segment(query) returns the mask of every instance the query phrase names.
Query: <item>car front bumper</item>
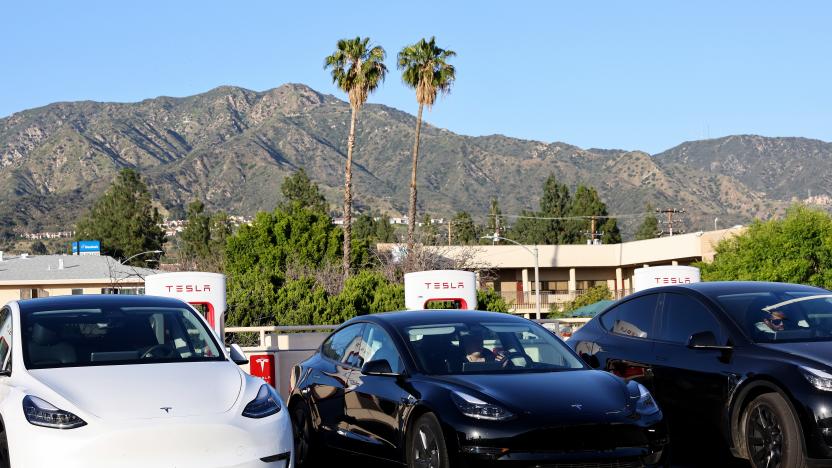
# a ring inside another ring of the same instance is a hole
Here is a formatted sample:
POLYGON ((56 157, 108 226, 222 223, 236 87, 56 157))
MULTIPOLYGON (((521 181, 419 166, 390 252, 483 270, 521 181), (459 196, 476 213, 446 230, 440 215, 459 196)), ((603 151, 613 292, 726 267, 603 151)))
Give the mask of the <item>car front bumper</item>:
POLYGON ((579 466, 586 464, 599 467, 660 466, 665 460, 669 442, 666 426, 660 419, 651 424, 593 424, 513 432, 505 426, 502 431, 483 431, 481 426, 470 431, 457 432, 459 459, 467 466, 521 466, 554 465, 579 466))
POLYGON ((217 422, 217 418, 178 418, 126 421, 120 424, 103 424, 95 421, 77 429, 59 430, 33 426, 24 421, 20 424, 7 425, 11 462, 14 468, 39 468, 50 466, 65 468, 149 468, 292 468, 294 463, 292 454, 293 446, 292 432, 288 412, 284 409, 275 415, 261 419, 249 419, 238 416, 217 422))

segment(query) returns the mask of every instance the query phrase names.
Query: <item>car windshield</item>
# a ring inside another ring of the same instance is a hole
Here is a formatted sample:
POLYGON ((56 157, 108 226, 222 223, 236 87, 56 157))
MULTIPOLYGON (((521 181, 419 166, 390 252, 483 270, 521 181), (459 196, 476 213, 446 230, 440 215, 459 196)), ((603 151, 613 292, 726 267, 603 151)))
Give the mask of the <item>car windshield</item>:
POLYGON ((106 365, 141 364, 167 362, 224 360, 224 356, 210 332, 192 310, 186 308, 168 307, 114 307, 61 310, 43 310, 21 313, 21 327, 24 363, 28 369, 106 365))
POLYGON ((748 334, 755 342, 768 343, 814 341, 832 341, 832 294, 819 294, 815 292, 758 292, 754 293, 728 294, 716 297, 719 303, 748 334))
POLYGON ((531 323, 508 323, 456 322, 430 324, 406 327, 403 331, 405 339, 423 372, 434 375, 516 373, 523 372, 541 372, 583 369, 585 365, 562 342, 541 326, 531 323))

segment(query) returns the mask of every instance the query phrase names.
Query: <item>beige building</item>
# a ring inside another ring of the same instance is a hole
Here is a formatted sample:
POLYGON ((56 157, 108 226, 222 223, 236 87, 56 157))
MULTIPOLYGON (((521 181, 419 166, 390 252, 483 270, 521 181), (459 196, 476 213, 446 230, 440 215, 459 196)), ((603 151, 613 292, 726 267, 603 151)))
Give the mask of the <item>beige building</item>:
POLYGON ((63 295, 84 294, 144 294, 144 277, 157 272, 154 270, 123 265, 109 256, 31 255, 9 256, 0 252, 0 305, 13 300, 63 295))
MULTIPOLYGON (((641 267, 667 265, 689 265, 695 262, 712 260, 714 256, 714 247, 720 241, 743 231, 743 226, 729 229, 678 235, 668 237, 606 245, 537 245, 541 287, 541 308, 545 313, 552 304, 562 304, 574 298, 593 286, 605 283, 618 299, 632 292, 634 270, 641 267)), ((514 306, 514 312, 528 314, 536 309, 534 290, 534 256, 529 250, 533 251, 535 246, 510 245, 437 247, 439 254, 451 259, 464 257, 467 264, 490 268, 493 281, 488 282, 514 306)))

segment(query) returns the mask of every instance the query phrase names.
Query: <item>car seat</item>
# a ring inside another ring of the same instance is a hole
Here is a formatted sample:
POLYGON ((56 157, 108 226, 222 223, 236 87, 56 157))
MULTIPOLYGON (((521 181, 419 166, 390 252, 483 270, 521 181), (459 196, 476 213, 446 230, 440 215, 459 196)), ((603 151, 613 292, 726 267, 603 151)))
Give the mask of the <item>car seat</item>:
POLYGON ((71 344, 61 340, 60 334, 57 330, 62 324, 54 324, 36 323, 32 326, 32 330, 28 346, 28 355, 31 365, 36 366, 46 366, 60 364, 67 364, 77 362, 77 357, 75 348, 71 344))

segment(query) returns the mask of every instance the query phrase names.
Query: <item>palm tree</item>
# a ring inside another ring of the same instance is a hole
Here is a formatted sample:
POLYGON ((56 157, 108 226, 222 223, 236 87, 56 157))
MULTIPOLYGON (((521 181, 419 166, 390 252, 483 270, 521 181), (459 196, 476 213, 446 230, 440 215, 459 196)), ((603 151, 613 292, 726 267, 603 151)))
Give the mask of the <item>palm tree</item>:
POLYGON ((351 241, 351 212, 352 208, 351 175, 356 123, 359 111, 362 105, 366 103, 369 94, 373 92, 385 78, 387 69, 383 62, 386 54, 383 48, 379 46, 371 46, 369 38, 356 37, 355 39, 342 39, 338 41, 335 52, 331 55, 325 58, 325 69, 331 68, 331 74, 333 82, 348 95, 351 108, 351 121, 348 139, 347 156, 345 175, 344 204, 344 226, 343 262, 344 278, 348 277, 350 273, 351 241))
POLYGON ((416 98, 419 105, 412 159, 412 166, 408 220, 408 234, 407 247, 409 252, 413 249, 416 213, 417 193, 416 177, 423 109, 425 105, 430 109, 434 103, 438 93, 448 94, 455 79, 455 68, 445 61, 457 54, 452 51, 436 47, 435 36, 428 41, 422 39, 416 43, 405 47, 398 53, 398 67, 402 72, 403 83, 416 90, 416 98))

